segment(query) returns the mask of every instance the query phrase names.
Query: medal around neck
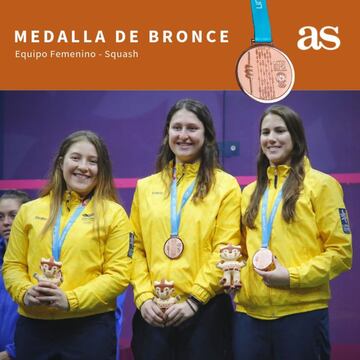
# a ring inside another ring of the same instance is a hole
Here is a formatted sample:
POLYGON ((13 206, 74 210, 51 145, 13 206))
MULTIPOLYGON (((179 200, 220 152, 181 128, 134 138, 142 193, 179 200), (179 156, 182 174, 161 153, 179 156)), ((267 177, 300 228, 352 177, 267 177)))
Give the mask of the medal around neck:
POLYGON ((192 182, 186 190, 182 198, 179 211, 177 211, 177 189, 176 170, 176 166, 173 169, 173 178, 171 186, 170 195, 170 211, 171 233, 170 238, 165 242, 164 247, 164 252, 166 256, 170 259, 176 259, 180 257, 184 249, 184 245, 182 241, 178 235, 179 231, 181 217, 181 213, 185 205, 191 196, 195 186, 195 181, 192 182))
POLYGON ((272 252, 267 248, 261 248, 261 249, 257 251, 254 255, 253 260, 253 265, 255 269, 262 271, 271 271, 275 269, 275 267, 274 258, 272 252))
POLYGON ((172 236, 165 242, 164 247, 164 252, 167 257, 172 260, 177 259, 180 257, 184 249, 184 245, 181 239, 177 236, 172 236))
POLYGON ((282 199, 282 186, 275 199, 273 206, 271 210, 269 218, 267 218, 267 212, 269 193, 269 188, 266 189, 262 198, 261 215, 262 239, 262 247, 254 254, 253 261, 253 266, 257 269, 263 271, 271 271, 275 269, 274 257, 272 253, 268 248, 272 231, 275 216, 279 206, 282 199))
POLYGON ((269 18, 266 4, 266 0, 251 0, 251 6, 255 38, 252 42, 252 46, 241 55, 237 63, 236 70, 236 75, 239 85, 248 96, 257 101, 264 103, 273 103, 281 100, 289 94, 293 87, 295 80, 295 73, 293 65, 287 55, 273 45, 269 18))

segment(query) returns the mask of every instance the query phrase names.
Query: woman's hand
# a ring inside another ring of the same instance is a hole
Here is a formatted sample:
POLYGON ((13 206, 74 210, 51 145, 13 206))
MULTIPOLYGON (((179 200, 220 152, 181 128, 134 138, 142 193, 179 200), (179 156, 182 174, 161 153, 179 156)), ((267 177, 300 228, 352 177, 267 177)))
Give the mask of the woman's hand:
POLYGON ((69 304, 66 296, 64 292, 56 285, 50 282, 40 281, 38 285, 34 286, 28 290, 24 298, 24 302, 26 306, 39 305, 44 305, 54 307, 65 311, 69 309, 69 304))
POLYGON ((144 320, 149 324, 156 327, 164 327, 164 314, 162 311, 153 300, 146 300, 142 305, 140 309, 141 314, 144 320))
POLYGON ((280 264, 276 257, 274 257, 274 259, 275 269, 271 271, 262 271, 255 268, 254 269, 263 279, 264 284, 269 287, 285 288, 289 288, 290 286, 290 276, 288 271, 285 267, 280 264))
POLYGON ((40 296, 40 294, 38 290, 37 291, 38 285, 35 285, 28 289, 24 297, 24 304, 27 306, 32 306, 43 305, 38 298, 38 296, 40 296))
POLYGON ((180 303, 175 304, 170 307, 165 313, 165 316, 166 326, 178 326, 186 320, 192 317, 198 310, 198 306, 193 302, 191 302, 191 305, 187 302, 192 300, 187 300, 187 301, 180 303))

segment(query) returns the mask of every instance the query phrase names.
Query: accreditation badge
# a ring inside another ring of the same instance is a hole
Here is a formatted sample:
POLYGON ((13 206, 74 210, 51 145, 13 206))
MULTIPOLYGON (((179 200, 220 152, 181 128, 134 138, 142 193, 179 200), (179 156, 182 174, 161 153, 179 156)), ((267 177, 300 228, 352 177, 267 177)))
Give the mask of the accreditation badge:
POLYGON ((184 249, 184 245, 181 239, 177 236, 170 236, 170 238, 165 242, 164 247, 163 249, 165 254, 168 258, 173 260, 179 258, 181 255, 184 249))
POLYGON ((253 260, 253 267, 261 271, 271 271, 275 269, 274 258, 272 252, 267 248, 261 248, 261 249, 257 251, 254 255, 253 260))
POLYGON ((254 43, 251 47, 242 54, 237 62, 236 71, 237 78, 239 85, 248 96, 257 101, 264 103, 271 103, 279 101, 286 97, 290 93, 295 81, 295 73, 293 65, 287 55, 272 45, 272 43, 254 43))

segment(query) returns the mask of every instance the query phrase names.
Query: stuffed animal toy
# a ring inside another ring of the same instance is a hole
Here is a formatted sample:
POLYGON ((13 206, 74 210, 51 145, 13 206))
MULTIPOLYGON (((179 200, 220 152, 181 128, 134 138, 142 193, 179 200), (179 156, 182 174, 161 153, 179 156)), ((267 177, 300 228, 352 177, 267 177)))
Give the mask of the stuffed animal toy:
POLYGON ((164 279, 160 280, 162 281, 155 281, 154 283, 155 293, 156 295, 153 300, 164 313, 169 307, 170 307, 176 303, 180 300, 180 296, 175 296, 177 297, 172 296, 172 295, 174 291, 174 282, 172 281, 168 281, 164 279))
POLYGON ((241 287, 240 274, 240 269, 245 266, 246 262, 242 259, 241 249, 240 245, 236 246, 231 244, 229 244, 220 248, 220 256, 222 260, 217 263, 217 267, 223 270, 223 276, 220 281, 220 284, 224 287, 225 291, 233 290, 237 290, 241 287), (241 258, 240 260, 237 259, 241 258))
POLYGON ((40 270, 41 269, 42 270, 42 274, 35 273, 34 276, 38 281, 49 281, 53 283, 58 286, 63 282, 62 272, 61 271, 62 263, 60 262, 55 261, 53 257, 49 258, 41 258, 40 270))

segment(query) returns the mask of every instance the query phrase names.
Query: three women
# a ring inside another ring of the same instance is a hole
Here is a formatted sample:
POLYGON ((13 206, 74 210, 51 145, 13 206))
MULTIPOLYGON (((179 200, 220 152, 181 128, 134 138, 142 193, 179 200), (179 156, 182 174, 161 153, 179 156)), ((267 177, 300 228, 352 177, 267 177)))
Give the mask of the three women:
MULTIPOLYGON (((230 358, 232 305, 229 297, 223 294, 219 282, 222 272, 216 268, 220 247, 229 243, 238 244, 240 240, 240 189, 235 179, 220 169, 214 128, 208 108, 195 100, 181 100, 172 107, 167 117, 157 163, 157 173, 138 182, 131 213, 136 245, 132 281, 137 310, 133 322, 133 349, 136 359, 167 358, 230 358), (154 283, 173 288, 179 300, 163 311, 154 297, 154 283)), ((238 359, 326 359, 329 353, 328 320, 329 280, 351 266, 351 234, 340 186, 334 179, 311 168, 306 156, 307 148, 302 122, 296 113, 284 106, 273 106, 266 111, 261 120, 257 181, 245 188, 242 205, 242 247, 248 259, 247 266, 241 271, 242 287, 235 299, 237 311, 234 322, 234 353, 238 359)), ((115 203, 116 197, 111 181, 111 168, 106 148, 95 134, 79 131, 65 140, 56 158, 49 186, 43 192, 41 198, 24 206, 14 224, 15 229, 5 260, 4 273, 10 293, 20 305, 21 320, 16 333, 20 348, 28 349, 35 336, 39 339, 31 345, 40 360, 46 346, 47 355, 64 351, 71 355, 81 349, 88 358, 111 358, 113 345, 107 342, 113 338, 113 313, 115 296, 125 288, 129 279, 132 248, 132 236, 123 209, 115 203), (37 272, 41 257, 50 258, 62 262, 64 283, 60 286, 45 282, 35 283, 32 273, 37 272), (73 328, 92 329, 85 335, 95 337, 102 345, 96 353, 92 347, 85 349, 83 339, 74 338, 73 328), (43 320, 56 320, 51 333, 43 324, 43 320), (97 327, 99 323, 105 324, 109 332, 97 327), (67 346, 60 340, 65 335, 67 346), (96 336, 97 328, 103 337, 96 336), (34 336, 23 336, 30 331, 34 336)))

